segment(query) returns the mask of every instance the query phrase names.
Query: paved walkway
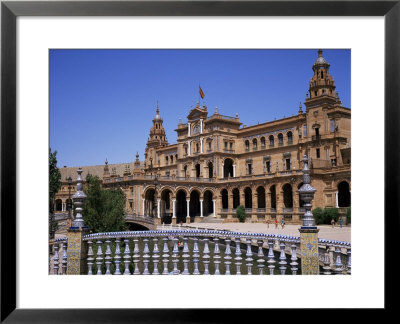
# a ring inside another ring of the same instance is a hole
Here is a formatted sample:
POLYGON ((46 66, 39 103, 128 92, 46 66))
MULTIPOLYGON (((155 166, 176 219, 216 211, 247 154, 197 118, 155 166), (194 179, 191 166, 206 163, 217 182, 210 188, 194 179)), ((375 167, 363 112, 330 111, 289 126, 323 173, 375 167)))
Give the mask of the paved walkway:
MULTIPOLYGON (((278 234, 296 236, 301 236, 298 230, 300 227, 300 225, 285 225, 283 230, 279 224, 278 229, 275 229, 275 226, 270 224, 268 229, 267 224, 253 223, 191 223, 193 224, 184 225, 184 227, 187 226, 195 228, 201 228, 223 230, 228 230, 242 232, 254 232, 263 233, 278 234)), ((319 231, 318 236, 319 238, 351 242, 351 226, 344 226, 342 229, 338 226, 333 227, 328 225, 320 225, 318 227, 319 231)), ((164 226, 168 229, 168 224, 164 226)), ((160 225, 158 228, 161 229, 160 225)))

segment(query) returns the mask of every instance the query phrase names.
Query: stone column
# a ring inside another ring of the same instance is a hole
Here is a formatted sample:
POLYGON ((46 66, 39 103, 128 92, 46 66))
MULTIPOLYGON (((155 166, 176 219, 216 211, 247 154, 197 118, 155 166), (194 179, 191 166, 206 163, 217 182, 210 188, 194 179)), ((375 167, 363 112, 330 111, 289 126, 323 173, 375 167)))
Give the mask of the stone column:
POLYGON ((161 199, 157 199, 157 218, 160 218, 160 205, 161 199))
POLYGON ((298 190, 304 203, 304 207, 306 211, 303 218, 303 222, 302 226, 299 230, 300 234, 300 247, 301 257, 302 275, 318 275, 319 273, 318 239, 318 233, 319 229, 315 226, 315 222, 311 211, 312 207, 311 200, 312 202, 316 189, 311 186, 310 173, 308 166, 308 159, 306 155, 304 155, 303 160, 304 164, 303 169, 303 186, 298 190))
POLYGON ((189 220, 190 223, 190 199, 188 199, 186 200, 187 204, 187 221, 189 220))
POLYGON ((190 124, 188 121, 188 137, 190 137, 190 124))
POLYGON ((255 212, 257 212, 258 204, 258 195, 257 191, 252 188, 252 213, 251 217, 252 221, 258 221, 258 214, 255 212))
POLYGON ((198 200, 200 201, 200 217, 203 218, 203 200, 202 199, 198 200))
POLYGON ((191 143, 192 142, 188 141, 188 154, 186 155, 190 156, 191 154, 191 143))
POLYGON ((221 178, 224 178, 224 163, 222 163, 221 168, 221 178))
POLYGON ((232 214, 231 214, 233 206, 233 195, 232 193, 228 193, 228 213, 227 217, 228 219, 232 219, 232 214))
POLYGON ((146 199, 142 198, 142 210, 144 217, 145 215, 145 200, 146 199))
POLYGON ((271 220, 271 192, 266 190, 266 213, 265 220, 268 221, 266 220, 271 220))
POLYGON ((172 218, 176 218, 176 199, 172 199, 173 214, 172 218))
POLYGON ((76 215, 71 227, 67 231, 68 242, 67 255, 67 275, 74 275, 87 274, 87 244, 83 240, 83 236, 89 233, 89 229, 84 223, 81 212, 82 212, 82 207, 86 198, 85 194, 82 190, 83 187, 82 182, 82 178, 81 176, 82 170, 80 167, 77 172, 78 173, 77 182, 77 189, 76 193, 72 197, 72 198, 76 212, 76 215))
POLYGON ((213 217, 216 217, 216 201, 217 200, 213 199, 213 217))
POLYGON ((200 119, 200 133, 203 133, 203 119, 200 119))
POLYGON ((235 164, 231 165, 233 166, 233 177, 236 177, 236 172, 235 171, 236 165, 235 164))
POLYGON ((335 196, 336 206, 334 207, 338 208, 339 207, 338 202, 338 192, 335 192, 335 196))
POLYGON ((200 153, 203 153, 203 138, 201 138, 200 141, 200 153))

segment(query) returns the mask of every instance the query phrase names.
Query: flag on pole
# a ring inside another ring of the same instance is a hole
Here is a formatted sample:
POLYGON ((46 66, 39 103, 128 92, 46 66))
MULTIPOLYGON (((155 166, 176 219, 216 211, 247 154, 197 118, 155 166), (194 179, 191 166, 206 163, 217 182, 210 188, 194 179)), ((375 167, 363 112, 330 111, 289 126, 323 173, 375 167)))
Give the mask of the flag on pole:
POLYGON ((202 99, 203 99, 205 95, 200 86, 199 84, 199 92, 202 99))

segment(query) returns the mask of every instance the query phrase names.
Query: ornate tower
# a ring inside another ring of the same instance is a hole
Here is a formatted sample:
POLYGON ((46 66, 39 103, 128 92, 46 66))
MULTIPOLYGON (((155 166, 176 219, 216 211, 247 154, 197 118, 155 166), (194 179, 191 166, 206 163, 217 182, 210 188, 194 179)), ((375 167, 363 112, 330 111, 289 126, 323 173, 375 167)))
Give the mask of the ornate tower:
POLYGON ((168 145, 168 140, 167 142, 165 130, 163 126, 163 120, 159 113, 159 108, 157 103, 156 115, 153 120, 153 125, 151 129, 145 151, 145 166, 147 169, 158 165, 158 162, 156 158, 156 152, 155 152, 157 148, 163 147, 168 145))
POLYGON ((333 104, 337 102, 337 95, 335 91, 336 86, 332 76, 329 73, 329 69, 330 65, 325 59, 322 55, 322 50, 318 50, 318 57, 312 67, 314 74, 311 79, 309 85, 309 89, 306 100, 305 104, 307 108, 323 103, 328 103, 333 104))

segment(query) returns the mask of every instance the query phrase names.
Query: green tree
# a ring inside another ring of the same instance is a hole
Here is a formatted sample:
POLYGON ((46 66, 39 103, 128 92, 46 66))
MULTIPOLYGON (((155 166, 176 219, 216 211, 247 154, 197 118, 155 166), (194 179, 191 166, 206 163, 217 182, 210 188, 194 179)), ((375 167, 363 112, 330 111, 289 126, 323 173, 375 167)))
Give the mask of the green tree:
POLYGON ((50 213, 54 213, 54 201, 56 193, 58 192, 61 187, 61 174, 57 166, 57 151, 51 152, 51 148, 49 148, 49 203, 50 213))
POLYGON ((50 147, 49 149, 49 237, 50 239, 54 238, 54 235, 58 228, 58 223, 54 219, 54 202, 55 196, 61 187, 61 174, 57 166, 57 151, 52 152, 50 147))
POLYGON ((346 216, 346 220, 347 224, 350 224, 351 222, 351 207, 348 207, 346 216))
POLYGON ((246 218, 245 209, 246 208, 242 205, 241 205, 236 208, 236 216, 238 217, 239 221, 240 222, 244 223, 246 218))
POLYGON ((338 208, 325 208, 324 211, 324 224, 330 224, 332 219, 334 219, 335 223, 337 223, 339 218, 339 213, 338 208))
POLYGON ((125 202, 125 195, 121 189, 103 189, 100 180, 97 176, 89 175, 86 178, 86 183, 84 191, 87 197, 83 207, 83 216, 85 224, 93 233, 104 232, 122 231, 127 229, 125 221, 125 214, 124 210, 125 202))
POLYGON ((312 211, 313 216, 316 224, 319 225, 319 224, 323 224, 324 220, 324 211, 319 207, 318 207, 313 210, 312 211))

